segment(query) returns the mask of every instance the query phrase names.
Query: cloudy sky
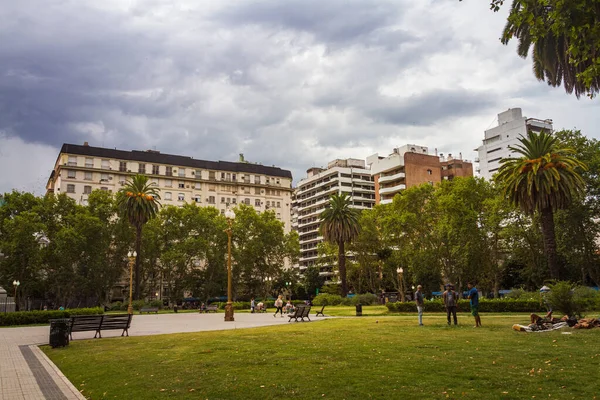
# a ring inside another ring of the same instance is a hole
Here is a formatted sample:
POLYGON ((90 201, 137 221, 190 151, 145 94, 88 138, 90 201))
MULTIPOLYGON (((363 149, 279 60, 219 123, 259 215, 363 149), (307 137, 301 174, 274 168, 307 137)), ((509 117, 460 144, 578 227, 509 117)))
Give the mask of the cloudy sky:
POLYGON ((411 142, 472 159, 486 129, 493 126, 497 113, 511 107, 521 107, 526 117, 553 118, 556 128, 579 128, 589 136, 599 137, 600 100, 577 99, 560 88, 551 88, 532 77, 530 62, 517 57, 514 45, 504 46, 498 42, 507 12, 491 13, 488 0, 355 0, 218 1, 176 0, 0 0, 0 193, 14 188, 42 194, 60 147, 64 142, 127 149, 152 149, 210 160, 236 160, 240 152, 249 160, 290 169, 296 181, 304 176, 307 167, 324 165, 333 158, 363 158, 376 152, 387 155, 393 148, 411 142))

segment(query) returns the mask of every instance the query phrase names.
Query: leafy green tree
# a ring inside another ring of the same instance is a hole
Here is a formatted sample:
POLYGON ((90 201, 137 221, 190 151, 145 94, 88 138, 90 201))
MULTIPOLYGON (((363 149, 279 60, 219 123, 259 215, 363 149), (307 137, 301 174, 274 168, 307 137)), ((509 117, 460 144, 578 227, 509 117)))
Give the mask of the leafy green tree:
POLYGON ((140 265, 141 255, 142 233, 145 224, 156 216, 160 205, 159 201, 160 197, 155 184, 150 182, 147 176, 141 175, 136 175, 117 193, 117 203, 121 217, 125 219, 134 227, 136 235, 135 246, 135 250, 137 254, 135 265, 135 299, 140 299, 141 281, 140 265))
POLYGON ((583 163, 572 156, 574 150, 566 148, 561 148, 557 139, 548 133, 542 132, 538 134, 534 132, 529 132, 526 138, 520 138, 521 144, 514 147, 508 147, 522 157, 503 159, 496 179, 503 188, 503 193, 512 204, 519 207, 526 213, 530 214, 539 213, 547 261, 551 277, 559 278, 559 265, 557 257, 554 217, 554 211, 567 207, 584 192, 585 184, 579 172, 588 169, 583 163))
POLYGON ((345 193, 332 195, 328 205, 325 210, 320 213, 320 231, 325 240, 338 246, 338 269, 341 281, 342 298, 346 296, 348 292, 347 278, 346 273, 346 262, 345 245, 352 242, 358 235, 359 231, 359 211, 351 207, 351 198, 345 193))
POLYGON ((314 266, 309 266, 304 272, 304 278, 302 284, 305 290, 308 297, 312 297, 316 295, 317 289, 319 289, 324 285, 325 279, 324 277, 320 275, 320 272, 318 268, 314 266))

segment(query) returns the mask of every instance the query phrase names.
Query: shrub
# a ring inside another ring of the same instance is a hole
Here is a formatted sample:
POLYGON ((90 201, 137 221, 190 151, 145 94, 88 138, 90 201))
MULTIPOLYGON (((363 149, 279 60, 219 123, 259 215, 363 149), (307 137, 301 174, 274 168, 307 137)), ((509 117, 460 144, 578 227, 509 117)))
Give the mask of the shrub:
POLYGON ((372 305, 377 303, 378 301, 378 296, 374 294, 370 293, 365 294, 356 295, 350 299, 352 305, 360 304, 365 305, 372 305))
MULTIPOLYGON (((537 312, 543 312, 544 308, 538 300, 524 300, 502 299, 481 299, 479 303, 479 311, 484 312, 524 312, 528 313, 537 312)), ((397 302, 395 303, 387 303, 386 306, 390 312, 417 312, 414 302, 407 302, 403 303, 397 302)), ((424 308, 425 312, 446 312, 441 300, 433 300, 424 302, 424 308)), ((458 311, 467 311, 470 309, 468 300, 458 300, 458 311)))
POLYGON ((144 305, 147 306, 156 308, 161 309, 163 308, 163 302, 160 300, 153 300, 149 302, 144 305))
POLYGON ((133 300, 132 303, 132 308, 137 311, 138 311, 145 306, 145 301, 143 300, 133 300))
POLYGON ((323 293, 321 293, 315 297, 312 302, 315 306, 330 305, 340 305, 342 302, 342 297, 338 295, 323 293))
MULTIPOLYGON (((123 310, 123 303, 119 301, 115 302, 113 302, 109 307, 110 311, 119 311, 123 310)), ((127 307, 127 305, 126 304, 125 307, 125 311, 127 307)))
POLYGON ((68 318, 73 315, 90 315, 103 314, 103 308, 98 307, 96 308, 67 309, 63 311, 56 310, 42 311, 24 311, 0 314, 0 326, 30 325, 33 324, 46 324, 52 319, 68 318))

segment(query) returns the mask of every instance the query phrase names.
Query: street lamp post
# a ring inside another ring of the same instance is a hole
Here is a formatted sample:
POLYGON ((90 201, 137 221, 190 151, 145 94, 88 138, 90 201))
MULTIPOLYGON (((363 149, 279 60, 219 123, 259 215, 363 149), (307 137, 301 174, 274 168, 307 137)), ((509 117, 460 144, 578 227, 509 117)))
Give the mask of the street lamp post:
POLYGON ((291 303, 292 297, 292 283, 291 281, 287 281, 285 282, 286 290, 287 290, 289 294, 289 299, 291 303))
POLYGON ((18 311, 17 300, 17 290, 19 285, 20 287, 20 281, 16 280, 13 281, 14 291, 14 295, 15 311, 18 311))
POLYGON ((397 269, 399 284, 399 288, 401 296, 400 302, 404 302, 405 298, 404 294, 403 275, 403 268, 401 267, 397 269))
POLYGON ((129 264, 130 274, 129 296, 128 311, 127 309, 128 314, 133 314, 132 301, 132 291, 133 271, 133 267, 135 263, 137 255, 136 251, 131 252, 130 250, 127 255, 129 264))
POLYGON ((225 310, 225 321, 234 321, 234 314, 232 302, 232 284, 231 261, 231 251, 232 229, 232 224, 235 218, 235 213, 229 208, 225 213, 228 225, 226 232, 228 236, 228 256, 227 269, 228 275, 227 298, 227 302, 225 310))
POLYGON ((266 303, 268 296, 268 295, 270 291, 270 286, 272 279, 271 277, 265 277, 264 280, 266 289, 265 298, 265 303, 266 303))

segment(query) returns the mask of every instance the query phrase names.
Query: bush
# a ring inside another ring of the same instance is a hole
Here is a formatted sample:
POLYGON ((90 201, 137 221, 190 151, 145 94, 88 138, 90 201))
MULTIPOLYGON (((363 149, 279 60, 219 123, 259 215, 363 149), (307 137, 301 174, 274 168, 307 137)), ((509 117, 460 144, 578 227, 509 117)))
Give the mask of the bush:
POLYGON ((160 300, 153 300, 143 305, 145 306, 152 307, 160 309, 159 310, 163 308, 163 302, 160 300))
MULTIPOLYGON (((492 299, 481 299, 479 302, 479 311, 484 312, 495 312, 499 313, 506 312, 520 312, 531 313, 535 312, 539 313, 544 311, 544 307, 536 300, 492 299)), ((403 303, 397 302, 395 303, 387 303, 386 306, 390 312, 417 312, 415 302, 407 302, 403 303)), ((445 312, 445 308, 441 300, 425 301, 424 306, 425 312, 445 312)), ((469 311, 470 308, 468 300, 458 300, 458 311, 469 311)))
MULTIPOLYGON (((138 311, 145 306, 145 301, 143 300, 133 300, 132 303, 132 308, 137 311, 138 311)), ((127 306, 126 307, 127 309, 127 306)))
POLYGON ((312 302, 315 306, 330 305, 338 305, 342 304, 342 297, 334 294, 321 293, 315 297, 312 302))
POLYGON ((47 324, 52 319, 68 318, 73 315, 91 315, 102 314, 104 313, 103 308, 99 307, 95 308, 67 309, 63 311, 56 310, 44 311, 24 311, 0 314, 0 326, 30 325, 33 324, 47 324))
POLYGON ((370 293, 365 293, 367 294, 363 294, 357 295, 351 298, 352 305, 360 304, 365 305, 370 305, 377 304, 378 302, 378 296, 374 294, 370 293))
POLYGON ((125 304, 119 301, 112 303, 109 307, 110 311, 125 311, 127 308, 127 304, 125 304))

